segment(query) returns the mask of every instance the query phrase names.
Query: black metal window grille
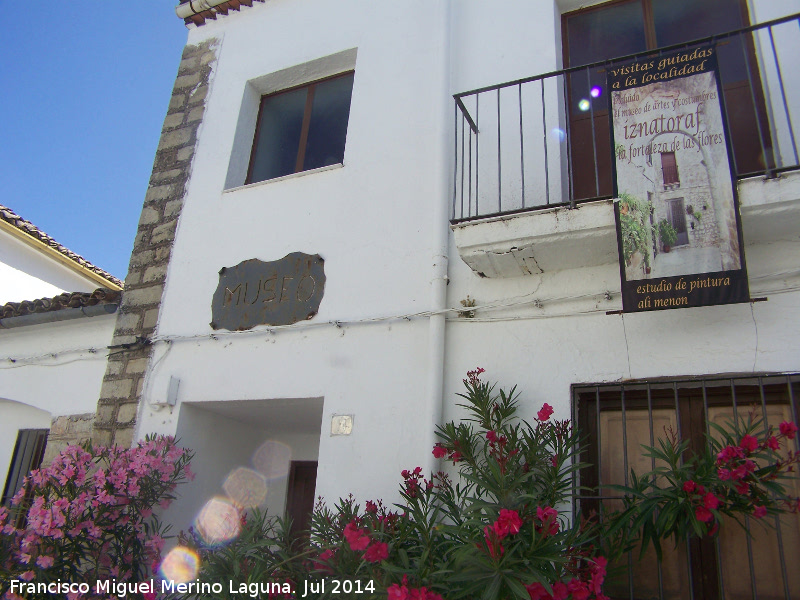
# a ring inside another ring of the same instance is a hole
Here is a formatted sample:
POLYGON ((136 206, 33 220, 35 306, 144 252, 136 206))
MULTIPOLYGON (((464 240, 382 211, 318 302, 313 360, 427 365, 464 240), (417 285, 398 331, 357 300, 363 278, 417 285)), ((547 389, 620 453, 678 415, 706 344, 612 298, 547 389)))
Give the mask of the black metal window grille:
MULTIPOLYGON (((620 497, 602 486, 610 484, 628 484, 631 468, 639 474, 654 470, 656 460, 642 456, 641 445, 656 446, 668 426, 690 444, 690 451, 704 445, 710 422, 722 424, 737 414, 744 417, 751 410, 776 429, 783 419, 797 422, 800 399, 800 373, 698 377, 581 385, 573 385, 573 421, 588 438, 582 461, 588 464, 575 478, 574 519, 602 513, 601 507, 614 509, 620 497)), ((800 574, 795 567, 800 547, 800 516, 791 514, 774 520, 774 529, 769 530, 747 517, 744 531, 733 522, 723 526, 717 539, 687 540, 674 549, 669 541, 664 546, 663 561, 657 561, 651 549, 640 562, 638 549, 617 565, 619 576, 608 580, 605 593, 613 598, 710 599, 800 599, 800 574)), ((800 435, 795 438, 793 452, 798 449, 800 435)), ((800 492, 799 479, 792 494, 800 492)))
POLYGON ((730 98, 724 69, 721 75, 721 90, 729 132, 749 123, 756 138, 734 147, 733 163, 736 177, 768 176, 800 168, 796 130, 800 129, 800 98, 790 81, 800 35, 800 13, 795 15, 683 43, 675 44, 456 94, 454 114, 452 222, 456 222, 559 206, 574 206, 578 203, 610 197, 608 170, 614 158, 608 139, 608 119, 599 113, 606 110, 606 95, 591 96, 597 74, 616 64, 710 43, 724 55, 738 47, 744 67, 735 73, 743 80, 734 93, 749 96, 754 109, 745 115, 733 108, 742 105, 730 98), (579 135, 573 132, 575 108, 588 114, 579 135), (572 92, 580 81, 589 93, 585 98, 572 92), (760 163, 742 160, 741 152, 755 153, 760 163), (572 146, 578 142, 589 148, 583 158, 572 146))

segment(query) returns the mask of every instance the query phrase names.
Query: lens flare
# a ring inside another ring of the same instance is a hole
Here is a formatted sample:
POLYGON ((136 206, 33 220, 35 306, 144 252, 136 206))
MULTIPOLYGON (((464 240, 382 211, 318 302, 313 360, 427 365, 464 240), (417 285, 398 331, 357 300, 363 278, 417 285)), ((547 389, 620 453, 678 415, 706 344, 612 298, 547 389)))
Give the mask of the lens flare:
POLYGON ((161 577, 165 580, 177 583, 185 583, 195 580, 198 574, 199 568, 199 558, 193 551, 185 547, 177 546, 171 550, 164 558, 162 562, 159 570, 161 577))
POLYGON ((265 501, 268 489, 266 479, 261 473, 245 467, 238 467, 228 475, 223 484, 223 489, 229 498, 238 505, 245 508, 251 508, 259 506, 265 501))
POLYGON ((268 480, 276 479, 286 477, 288 473, 292 456, 291 448, 284 443, 272 440, 268 440, 263 443, 255 452, 252 459, 252 463, 256 470, 268 480))
POLYGON ((216 497, 208 501, 201 510, 195 522, 195 529, 207 545, 211 546, 223 544, 234 539, 239 535, 241 528, 241 514, 238 508, 227 498, 216 497))
POLYGON ((602 88, 599 86, 595 86, 591 88, 590 93, 591 97, 594 98, 599 98, 602 93, 602 88))
POLYGON ((562 142, 566 139, 566 134, 564 130, 559 128, 553 128, 550 132, 551 137, 555 139, 560 142, 562 142))
POLYGON ((584 112, 585 112, 589 110, 591 106, 591 104, 589 100, 584 98, 585 99, 581 99, 578 103, 578 109, 584 112))

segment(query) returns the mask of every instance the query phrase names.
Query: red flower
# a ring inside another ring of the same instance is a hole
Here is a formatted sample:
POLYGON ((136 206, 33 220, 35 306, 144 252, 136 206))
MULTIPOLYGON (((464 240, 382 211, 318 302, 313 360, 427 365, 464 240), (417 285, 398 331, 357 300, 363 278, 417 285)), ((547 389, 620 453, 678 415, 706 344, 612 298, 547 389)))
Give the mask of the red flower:
POLYGON ((367 534, 366 530, 358 529, 354 521, 345 526, 343 534, 351 549, 355 551, 361 551, 367 549, 370 543, 370 540, 367 534))
POLYGON ((525 586, 525 587, 529 594, 531 600, 550 600, 552 597, 546 590, 544 586, 540 582, 536 582, 531 584, 525 586))
POLYGON ((409 600, 409 592, 408 588, 405 584, 405 576, 404 579, 404 585, 394 584, 387 589, 388 600, 409 600))
POLYGON ((758 440, 754 437, 746 433, 742 438, 739 445, 742 449, 748 452, 753 452, 757 450, 759 446, 758 440))
POLYGON ((447 450, 439 444, 436 444, 433 449, 433 456, 438 459, 440 459, 446 456, 447 454, 447 450))
POLYGON ((417 589, 411 589, 410 591, 409 600, 444 600, 440 595, 434 592, 430 591, 425 587, 422 587, 417 589))
POLYGON ((571 595, 573 600, 588 600, 590 593, 586 583, 574 577, 567 585, 567 590, 571 595))
POLYGON ((364 555, 364 559, 368 562, 375 563, 388 559, 388 544, 381 542, 375 542, 367 549, 364 555))
POLYGON ((553 595, 552 593, 553 600, 567 600, 569 593, 567 585, 562 582, 555 582, 552 587, 553 591, 553 595))
POLYGON ((683 485, 683 491, 690 493, 694 491, 696 487, 695 481, 691 480, 687 480, 683 485))
POLYGON ((492 443, 496 443, 498 440, 497 434, 492 430, 491 430, 486 433, 486 437, 489 442, 492 443))
POLYGON ((736 484, 735 488, 738 493, 744 495, 748 493, 749 491, 749 486, 746 482, 742 481, 740 481, 736 484))
POLYGON ((722 481, 730 480, 731 478, 731 473, 728 469, 720 468, 719 467, 717 474, 719 479, 722 481))
POLYGON ((708 522, 713 519, 713 515, 706 507, 702 506, 695 507, 695 515, 698 520, 702 522, 708 522))
POLYGON ((737 447, 731 446, 726 446, 718 455, 718 462, 726 462, 731 460, 735 458, 739 458, 743 457, 743 453, 741 449, 737 447))
POLYGON ((499 543, 500 539, 494 529, 488 525, 484 527, 485 542, 489 552, 490 556, 495 559, 504 553, 504 547, 499 543))
POLYGON ((497 521, 494 523, 493 528, 499 540, 510 534, 518 534, 523 523, 516 511, 507 509, 501 509, 497 521))
POLYGON ((779 450, 780 446, 780 442, 778 440, 775 436, 770 436, 769 440, 767 442, 767 446, 771 449, 775 451, 779 450))
POLYGON ((785 421, 779 424, 779 429, 781 434, 788 437, 794 436, 798 430, 797 426, 792 422, 785 421))
POLYGON ((548 420, 555 410, 548 404, 544 403, 542 407, 537 414, 537 419, 543 422, 548 420))
POLYGON ((559 524, 557 519, 558 513, 556 510, 550 507, 537 507, 537 518, 542 522, 542 526, 538 529, 544 536, 557 534, 559 528, 559 524))
POLYGON ((766 516, 767 515, 767 511, 766 507, 755 505, 754 508, 753 515, 755 519, 760 519, 766 516))
POLYGON ((713 493, 709 492, 704 496, 703 500, 703 504, 705 508, 710 509, 717 509, 720 503, 719 500, 713 493))

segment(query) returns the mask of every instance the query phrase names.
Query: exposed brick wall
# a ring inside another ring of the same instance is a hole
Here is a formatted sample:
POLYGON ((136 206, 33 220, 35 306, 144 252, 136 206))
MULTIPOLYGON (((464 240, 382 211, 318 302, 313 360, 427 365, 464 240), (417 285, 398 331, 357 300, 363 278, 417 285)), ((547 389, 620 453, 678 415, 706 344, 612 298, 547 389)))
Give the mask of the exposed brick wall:
POLYGON ((193 159, 199 126, 202 121, 213 63, 216 59, 215 39, 199 45, 185 47, 169 105, 139 223, 112 342, 112 348, 102 386, 92 436, 94 443, 106 445, 113 443, 129 447, 132 443, 145 372, 153 350, 147 342, 155 330, 169 261, 193 159))
POLYGON ((70 445, 81 444, 88 440, 92 437, 92 430, 95 417, 94 413, 81 414, 55 417, 52 420, 42 465, 49 465, 56 456, 65 448, 70 445))

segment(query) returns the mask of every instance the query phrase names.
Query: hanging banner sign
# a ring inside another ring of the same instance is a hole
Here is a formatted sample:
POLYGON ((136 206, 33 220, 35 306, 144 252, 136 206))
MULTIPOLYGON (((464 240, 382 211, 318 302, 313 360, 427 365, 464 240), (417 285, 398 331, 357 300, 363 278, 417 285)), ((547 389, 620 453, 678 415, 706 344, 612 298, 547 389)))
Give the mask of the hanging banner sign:
POLYGON ((612 140, 615 157, 615 209, 622 284, 623 311, 630 312, 702 306, 750 301, 735 183, 730 162, 715 50, 713 46, 703 46, 608 68, 607 83, 610 91, 612 140))

